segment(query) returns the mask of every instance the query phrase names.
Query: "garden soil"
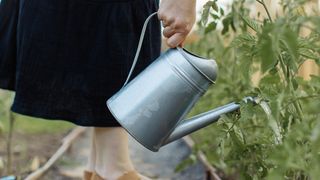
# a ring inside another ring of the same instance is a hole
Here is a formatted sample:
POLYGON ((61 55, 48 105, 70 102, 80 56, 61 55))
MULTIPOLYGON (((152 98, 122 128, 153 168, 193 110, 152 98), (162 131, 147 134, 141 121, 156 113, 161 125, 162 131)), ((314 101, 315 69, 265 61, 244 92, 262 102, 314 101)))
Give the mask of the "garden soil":
MULTIPOLYGON (((181 180, 189 179, 190 180, 201 180, 205 179, 205 169, 200 162, 196 162, 193 164, 178 172, 175 172, 175 169, 183 160, 188 158, 191 152, 187 145, 181 140, 176 141, 162 148, 159 152, 155 153, 148 150, 143 147, 134 140, 130 138, 130 153, 136 168, 141 173, 153 179, 166 180, 172 179, 181 180)), ((62 138, 68 134, 40 134, 35 135, 14 133, 14 172, 19 176, 23 178, 38 164, 43 165, 52 155, 60 147, 62 138)), ((80 180, 87 161, 87 157, 89 153, 89 128, 87 131, 76 140, 71 147, 50 169, 44 176, 42 179, 47 180, 80 180)), ((0 151, 0 156, 5 158, 5 149, 1 148, 0 151)), ((4 140, 3 142, 4 137, 0 137, 0 146, 5 147, 4 140)))

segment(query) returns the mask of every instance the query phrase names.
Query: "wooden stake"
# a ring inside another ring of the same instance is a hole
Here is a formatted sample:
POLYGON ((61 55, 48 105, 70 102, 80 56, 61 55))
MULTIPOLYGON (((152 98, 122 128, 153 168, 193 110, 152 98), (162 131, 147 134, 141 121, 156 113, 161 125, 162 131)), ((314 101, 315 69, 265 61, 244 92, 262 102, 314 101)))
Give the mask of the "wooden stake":
MULTIPOLYGON (((221 179, 217 173, 216 174, 217 170, 207 161, 207 159, 205 155, 202 151, 198 151, 197 153, 197 157, 200 162, 204 165, 208 173, 209 177, 207 177, 208 179, 217 180, 221 180, 221 179)), ((186 136, 184 137, 183 138, 184 142, 191 148, 193 147, 195 143, 190 136, 186 136)))
POLYGON ((26 177, 26 180, 36 180, 38 179, 45 174, 46 171, 59 159, 69 148, 74 140, 78 137, 83 133, 85 132, 86 128, 84 127, 78 127, 74 129, 63 139, 62 144, 60 147, 50 159, 41 167, 26 177))

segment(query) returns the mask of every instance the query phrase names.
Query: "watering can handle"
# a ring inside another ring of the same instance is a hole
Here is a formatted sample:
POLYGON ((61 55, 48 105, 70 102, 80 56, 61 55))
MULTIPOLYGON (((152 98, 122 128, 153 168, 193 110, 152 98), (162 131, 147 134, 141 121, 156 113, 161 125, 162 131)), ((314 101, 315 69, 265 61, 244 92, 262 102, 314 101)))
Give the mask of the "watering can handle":
POLYGON ((140 37, 138 45, 135 56, 133 62, 133 63, 130 70, 126 80, 123 86, 124 87, 126 86, 129 81, 138 60, 138 59, 142 45, 144 38, 145 33, 148 23, 153 16, 157 14, 157 12, 155 12, 148 16, 148 17, 145 21, 143 27, 141 31, 140 37))

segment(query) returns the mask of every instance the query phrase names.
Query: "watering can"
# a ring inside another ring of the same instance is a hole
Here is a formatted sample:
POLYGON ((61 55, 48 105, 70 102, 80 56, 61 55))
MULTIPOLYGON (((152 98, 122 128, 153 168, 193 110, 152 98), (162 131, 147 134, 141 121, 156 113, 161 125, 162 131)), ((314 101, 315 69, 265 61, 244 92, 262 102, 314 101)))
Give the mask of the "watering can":
MULTIPOLYGON (((198 100, 216 80, 217 76, 217 65, 215 61, 211 59, 206 59, 193 54, 182 48, 178 48, 170 49, 164 53, 132 80, 128 82, 130 76, 136 62, 141 46, 140 41, 134 62, 126 82, 122 89, 115 94, 107 101, 107 105, 110 111, 115 118, 122 126, 132 136, 140 143, 151 151, 158 151, 160 147, 206 126, 218 120, 222 114, 228 113, 239 109, 240 105, 234 102, 201 114, 186 120, 184 118, 198 100)), ((248 98, 245 100, 252 100, 248 98)))

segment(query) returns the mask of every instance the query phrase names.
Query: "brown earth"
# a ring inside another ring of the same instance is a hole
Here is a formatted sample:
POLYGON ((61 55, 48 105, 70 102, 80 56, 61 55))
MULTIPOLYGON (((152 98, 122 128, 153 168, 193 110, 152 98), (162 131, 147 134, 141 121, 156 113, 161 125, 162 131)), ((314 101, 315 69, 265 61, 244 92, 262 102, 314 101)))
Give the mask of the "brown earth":
MULTIPOLYGON (((38 168, 39 166, 44 164, 60 146, 62 138, 66 135, 65 133, 45 134, 46 133, 40 134, 24 134, 17 132, 13 133, 12 148, 12 154, 13 152, 12 161, 12 174, 18 177, 23 178, 32 171, 32 169, 38 168)), ((4 162, 7 156, 6 147, 6 137, 2 134, 0 137, 0 157, 4 162)), ((7 175, 4 171, 0 169, 0 177, 7 175)))

